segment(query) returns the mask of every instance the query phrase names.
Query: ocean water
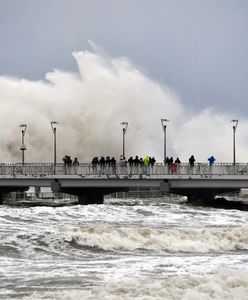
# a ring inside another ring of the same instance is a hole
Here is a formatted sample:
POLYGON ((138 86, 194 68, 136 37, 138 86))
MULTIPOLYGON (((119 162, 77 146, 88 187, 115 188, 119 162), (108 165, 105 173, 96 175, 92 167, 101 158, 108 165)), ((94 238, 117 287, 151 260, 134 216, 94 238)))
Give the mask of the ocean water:
POLYGON ((107 199, 103 205, 52 207, 9 207, 4 205, 0 207, 0 299, 59 299, 63 300, 78 299, 142 299, 146 300, 153 299, 248 299, 248 211, 230 210, 188 206, 183 198, 175 197, 151 199, 107 199))

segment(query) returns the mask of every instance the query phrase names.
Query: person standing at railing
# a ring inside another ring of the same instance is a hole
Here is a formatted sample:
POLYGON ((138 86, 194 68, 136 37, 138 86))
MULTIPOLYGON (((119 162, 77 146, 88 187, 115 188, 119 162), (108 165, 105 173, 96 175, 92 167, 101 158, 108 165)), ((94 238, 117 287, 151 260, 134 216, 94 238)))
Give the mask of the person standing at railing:
POLYGON ((180 164, 181 162, 179 158, 177 157, 175 161, 176 164, 180 164))
POLYGON ((65 155, 63 158, 64 165, 65 171, 65 175, 67 172, 67 167, 70 167, 72 163, 72 161, 69 155, 65 155))
POLYGON ((215 160, 214 156, 210 156, 208 159, 210 168, 210 173, 212 173, 212 167, 216 159, 215 160))
POLYGON ((105 159, 102 155, 99 161, 100 166, 101 174, 104 174, 105 164, 105 159))
POLYGON ((70 156, 67 157, 68 161, 67 160, 68 167, 71 167, 72 165, 72 160, 70 156))
POLYGON ((143 160, 144 170, 144 172, 146 175, 149 174, 149 157, 147 156, 145 156, 143 160))
POLYGON ((106 156, 105 163, 106 165, 105 174, 107 174, 111 173, 110 166, 111 161, 110 156, 106 156))
POLYGON ((79 161, 78 160, 76 156, 72 164, 74 168, 74 171, 77 175, 77 170, 79 165, 79 161))
POLYGON ((215 160, 214 156, 210 156, 208 159, 210 167, 211 166, 214 164, 214 163, 216 159, 215 160))
POLYGON ((129 174, 132 174, 133 172, 133 168, 134 160, 132 156, 128 159, 129 170, 129 174))
POLYGON ((115 174, 116 174, 116 160, 113 156, 111 160, 112 173, 115 174))
POLYGON ((134 160, 133 161, 134 165, 137 167, 138 167, 140 162, 139 163, 139 159, 137 155, 136 155, 134 160))
POLYGON ((92 166, 93 174, 96 174, 97 172, 97 166, 99 162, 98 159, 98 157, 94 157, 91 163, 92 163, 92 166))
POLYGON ((193 173, 195 160, 194 155, 191 155, 191 157, 189 159, 190 172, 193 173))
POLYGON ((149 164, 151 167, 151 169, 150 169, 153 175, 154 171, 154 167, 156 160, 154 157, 149 157, 149 164))
POLYGON ((134 160, 132 156, 128 159, 128 163, 130 167, 132 167, 134 163, 134 160))
POLYGON ((79 166, 79 162, 77 158, 76 156, 73 162, 73 165, 74 167, 79 166))
POLYGON ((180 174, 180 166, 181 162, 179 158, 177 157, 174 163, 175 163, 177 167, 176 166, 176 170, 177 174, 180 174))
POLYGON ((170 157, 168 161, 168 174, 170 174, 174 172, 173 161, 174 161, 173 157, 170 157))
POLYGON ((110 165, 110 161, 111 162, 110 156, 107 156, 105 162, 107 167, 111 166, 110 165))

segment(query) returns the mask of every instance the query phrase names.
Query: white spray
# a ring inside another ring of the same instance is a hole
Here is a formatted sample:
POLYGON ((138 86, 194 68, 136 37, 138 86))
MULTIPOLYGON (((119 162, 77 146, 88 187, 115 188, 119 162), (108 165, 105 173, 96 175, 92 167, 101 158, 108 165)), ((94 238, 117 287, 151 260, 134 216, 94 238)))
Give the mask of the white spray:
MULTIPOLYGON (((187 162, 189 155, 194 154, 198 160, 205 161, 210 154, 216 155, 218 161, 230 161, 232 157, 231 149, 232 145, 232 128, 228 121, 235 116, 217 115, 210 109, 196 115, 183 107, 174 93, 167 86, 162 86, 144 74, 125 57, 111 58, 101 53, 94 46, 94 51, 73 52, 78 68, 78 73, 65 72, 58 70, 47 73, 44 81, 34 81, 0 76, 0 96, 1 106, 0 117, 1 123, 0 130, 1 142, 0 146, 1 158, 0 162, 21 162, 21 153, 19 149, 21 142, 21 129, 19 125, 24 123, 28 125, 25 137, 25 141, 28 149, 25 154, 26 162, 51 162, 53 158, 53 135, 49 121, 57 121, 57 154, 59 163, 65 154, 78 157, 81 162, 90 161, 93 156, 109 155, 118 158, 122 151, 122 129, 120 123, 124 121, 129 123, 126 138, 126 150, 127 156, 142 155, 156 156, 158 162, 163 160, 163 134, 160 119, 165 118, 170 119, 167 132, 168 155, 178 156, 187 162)), ((242 143, 237 140, 237 160, 246 160, 246 133, 239 128, 242 143)), ((247 124, 243 124, 245 130, 247 124)))

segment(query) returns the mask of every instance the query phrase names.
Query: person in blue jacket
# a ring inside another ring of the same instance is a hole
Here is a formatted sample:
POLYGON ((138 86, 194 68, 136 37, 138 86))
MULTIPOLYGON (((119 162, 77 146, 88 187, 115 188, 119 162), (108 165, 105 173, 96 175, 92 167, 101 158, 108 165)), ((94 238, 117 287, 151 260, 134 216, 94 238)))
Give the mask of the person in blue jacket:
POLYGON ((208 159, 210 167, 211 166, 214 164, 214 163, 216 159, 215 160, 214 156, 210 156, 208 159))

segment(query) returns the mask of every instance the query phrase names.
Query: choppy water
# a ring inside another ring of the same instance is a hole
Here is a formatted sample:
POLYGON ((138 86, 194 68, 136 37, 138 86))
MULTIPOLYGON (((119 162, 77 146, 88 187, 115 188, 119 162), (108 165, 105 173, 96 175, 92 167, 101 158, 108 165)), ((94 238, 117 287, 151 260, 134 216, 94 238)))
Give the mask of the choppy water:
POLYGON ((119 299, 244 299, 248 299, 248 212, 242 211, 192 207, 182 203, 180 198, 159 199, 108 199, 104 205, 76 206, 54 208, 50 207, 17 208, 0 206, 0 299, 119 299))

